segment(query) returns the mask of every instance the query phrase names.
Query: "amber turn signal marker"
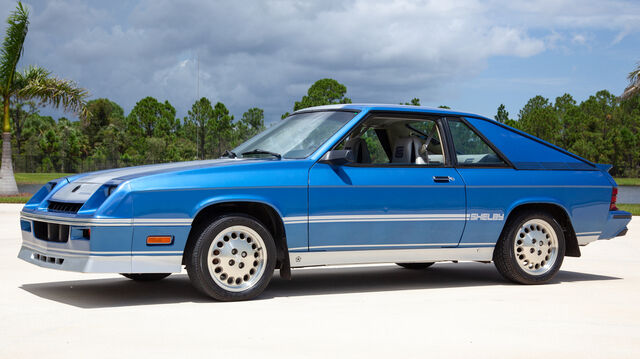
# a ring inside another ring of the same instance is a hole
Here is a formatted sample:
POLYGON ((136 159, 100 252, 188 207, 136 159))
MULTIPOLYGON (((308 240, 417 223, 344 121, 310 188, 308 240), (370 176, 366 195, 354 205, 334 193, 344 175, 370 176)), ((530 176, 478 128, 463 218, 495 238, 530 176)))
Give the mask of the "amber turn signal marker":
POLYGON ((149 245, 167 245, 172 243, 172 236, 148 236, 147 239, 146 243, 149 245))

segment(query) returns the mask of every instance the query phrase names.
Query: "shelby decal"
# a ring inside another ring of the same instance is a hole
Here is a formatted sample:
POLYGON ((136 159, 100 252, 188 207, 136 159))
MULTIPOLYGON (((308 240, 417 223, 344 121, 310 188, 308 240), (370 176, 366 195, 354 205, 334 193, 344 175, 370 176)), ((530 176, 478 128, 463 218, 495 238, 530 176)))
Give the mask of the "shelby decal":
POLYGON ((471 213, 468 215, 468 219, 473 221, 474 220, 495 221, 500 221, 504 220, 504 214, 500 213, 471 213))

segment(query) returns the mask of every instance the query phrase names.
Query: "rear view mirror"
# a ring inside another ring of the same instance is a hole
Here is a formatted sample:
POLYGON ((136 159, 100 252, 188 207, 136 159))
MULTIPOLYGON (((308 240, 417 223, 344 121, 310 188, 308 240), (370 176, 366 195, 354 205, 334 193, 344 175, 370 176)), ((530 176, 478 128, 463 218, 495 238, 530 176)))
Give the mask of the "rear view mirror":
POLYGON ((321 158, 320 162, 325 163, 336 165, 342 165, 348 163, 354 162, 355 159, 352 150, 333 150, 328 152, 321 158))

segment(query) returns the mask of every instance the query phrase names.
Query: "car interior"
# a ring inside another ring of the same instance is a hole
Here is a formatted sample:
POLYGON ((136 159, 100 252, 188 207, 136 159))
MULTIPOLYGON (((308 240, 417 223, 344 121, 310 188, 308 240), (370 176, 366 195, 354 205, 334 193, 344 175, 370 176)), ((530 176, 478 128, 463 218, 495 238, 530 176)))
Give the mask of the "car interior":
POLYGON ((340 143, 336 149, 352 150, 354 157, 355 163, 364 164, 420 165, 429 165, 436 166, 444 164, 444 155, 441 130, 433 119, 420 119, 385 117, 376 116, 365 121, 354 129, 347 138, 340 143))

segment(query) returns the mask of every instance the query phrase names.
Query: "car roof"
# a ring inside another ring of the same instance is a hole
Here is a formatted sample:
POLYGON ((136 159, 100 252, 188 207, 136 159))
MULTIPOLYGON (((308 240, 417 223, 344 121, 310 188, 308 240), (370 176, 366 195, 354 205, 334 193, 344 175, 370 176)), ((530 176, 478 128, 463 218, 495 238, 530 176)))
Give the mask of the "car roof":
POLYGON ((439 114, 481 118, 484 119, 489 119, 484 116, 468 112, 451 109, 437 108, 422 106, 391 104, 380 104, 358 103, 354 103, 352 104, 339 104, 319 106, 306 108, 293 112, 297 113, 326 110, 354 110, 361 111, 365 110, 382 111, 422 112, 421 113, 439 114))

